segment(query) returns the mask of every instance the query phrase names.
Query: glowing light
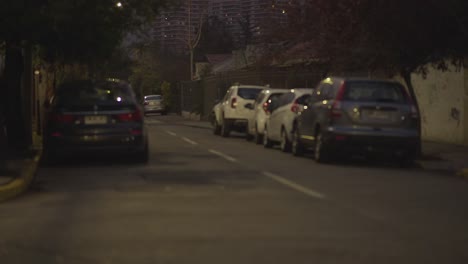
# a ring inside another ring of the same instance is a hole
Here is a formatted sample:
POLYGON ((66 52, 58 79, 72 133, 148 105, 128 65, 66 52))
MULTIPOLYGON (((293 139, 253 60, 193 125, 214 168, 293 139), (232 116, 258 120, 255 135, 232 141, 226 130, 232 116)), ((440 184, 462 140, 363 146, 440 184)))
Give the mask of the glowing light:
POLYGON ((121 97, 117 97, 116 99, 119 103, 120 101, 121 103, 122 99, 121 97))
POLYGON ((119 9, 120 8, 122 7, 122 3, 121 2, 117 2, 116 5, 119 9))

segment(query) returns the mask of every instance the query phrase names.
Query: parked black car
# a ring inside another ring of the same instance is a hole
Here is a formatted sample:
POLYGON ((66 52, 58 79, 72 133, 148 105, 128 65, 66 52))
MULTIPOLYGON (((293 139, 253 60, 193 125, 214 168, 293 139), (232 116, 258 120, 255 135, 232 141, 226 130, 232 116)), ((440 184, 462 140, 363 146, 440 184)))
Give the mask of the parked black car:
POLYGON ((293 128, 292 150, 295 155, 299 155, 307 148, 313 148, 316 161, 321 162, 327 162, 340 155, 344 156, 356 154, 362 154, 369 157, 379 154, 386 155, 395 159, 403 165, 411 165, 419 153, 420 143, 419 128, 420 122, 418 112, 404 86, 397 82, 380 80, 331 77, 321 81, 310 98, 304 110, 295 120, 293 128))
POLYGON ((47 121, 44 140, 45 156, 50 162, 60 157, 84 152, 89 153, 101 152, 120 153, 144 162, 148 161, 148 141, 143 116, 143 110, 137 99, 131 86, 125 82, 114 80, 99 81, 83 80, 78 80, 65 83, 59 87, 47 108, 47 121))

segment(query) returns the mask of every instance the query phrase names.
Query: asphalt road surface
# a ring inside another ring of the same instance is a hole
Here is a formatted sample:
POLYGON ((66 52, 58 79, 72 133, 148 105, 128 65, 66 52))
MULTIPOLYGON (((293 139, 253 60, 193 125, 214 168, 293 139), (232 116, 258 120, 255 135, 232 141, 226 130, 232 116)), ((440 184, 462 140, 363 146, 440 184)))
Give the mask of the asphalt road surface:
POLYGON ((227 138, 214 136, 210 130, 189 126, 178 116, 153 116, 148 118, 151 158, 147 165, 137 164, 127 157, 105 157, 98 155, 70 160, 59 166, 40 168, 33 189, 19 198, 0 205, 0 263, 175 263, 256 263, 305 263, 360 263, 378 264, 383 263, 433 263, 468 264, 468 182, 454 177, 417 168, 403 169, 386 162, 370 163, 358 160, 347 161, 338 164, 322 165, 315 163, 310 156, 298 158, 275 149, 267 149, 246 140, 240 134, 227 138))

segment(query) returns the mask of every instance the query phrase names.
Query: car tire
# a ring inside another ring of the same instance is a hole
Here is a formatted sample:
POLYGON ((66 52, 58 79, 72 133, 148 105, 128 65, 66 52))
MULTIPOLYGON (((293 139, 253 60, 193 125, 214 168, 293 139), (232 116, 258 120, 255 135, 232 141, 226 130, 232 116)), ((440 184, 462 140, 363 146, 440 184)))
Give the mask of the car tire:
POLYGON ((268 137, 268 131, 266 127, 265 126, 263 137, 263 144, 264 148, 271 148, 273 147, 273 143, 268 137))
POLYGON ((221 127, 218 123, 216 119, 215 118, 213 125, 213 134, 216 135, 220 135, 221 133, 221 127))
POLYGON ((302 156, 304 153, 304 147, 300 141, 299 138, 300 138, 299 131, 296 127, 292 135, 291 146, 291 151, 294 156, 302 156))
POLYGON ((281 134, 281 140, 280 147, 281 151, 286 153, 291 151, 291 143, 288 138, 285 129, 282 129, 281 134))
POLYGON ((259 145, 262 144, 263 140, 263 135, 262 135, 258 132, 258 128, 256 124, 255 129, 254 142, 259 145))
POLYGON ((323 134, 319 131, 318 130, 316 137, 316 139, 314 151, 314 156, 315 160, 319 163, 326 163, 330 162, 331 158, 331 155, 328 149, 328 145, 323 141, 323 134))
POLYGON ((230 125, 228 120, 224 119, 223 118, 223 122, 221 126, 221 136, 224 137, 229 137, 230 133, 230 125))

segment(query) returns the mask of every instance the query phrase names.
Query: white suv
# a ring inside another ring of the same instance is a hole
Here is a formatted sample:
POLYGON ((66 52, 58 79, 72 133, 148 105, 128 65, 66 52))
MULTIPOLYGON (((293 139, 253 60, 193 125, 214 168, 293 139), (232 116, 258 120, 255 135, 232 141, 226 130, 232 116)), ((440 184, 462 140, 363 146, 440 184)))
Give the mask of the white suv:
POLYGON ((299 113, 303 111, 307 99, 312 95, 313 89, 306 88, 290 89, 290 92, 283 94, 276 102, 269 105, 268 109, 271 113, 265 125, 264 131, 263 142, 264 147, 270 148, 276 143, 280 143, 282 151, 286 152, 290 151, 293 125, 294 120, 299 113))
POLYGON ((278 100, 281 95, 290 91, 287 89, 272 89, 268 88, 261 91, 251 108, 253 112, 249 117, 248 122, 247 139, 249 140, 253 138, 256 144, 261 144, 266 120, 270 114, 268 110, 268 106, 278 100))
POLYGON ((227 91, 222 101, 215 105, 213 109, 213 132, 218 135, 220 134, 224 137, 228 137, 232 130, 239 132, 245 132, 247 127, 248 117, 252 114, 252 110, 248 108, 250 103, 252 106, 260 92, 267 87, 263 86, 247 85, 232 85, 227 91))

